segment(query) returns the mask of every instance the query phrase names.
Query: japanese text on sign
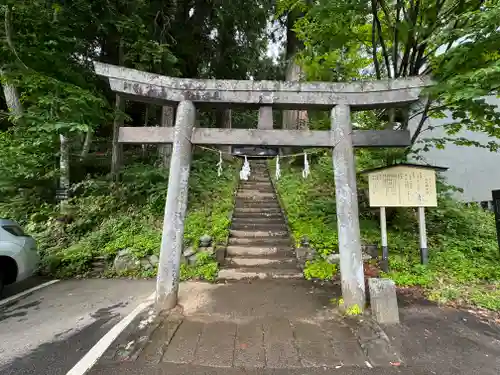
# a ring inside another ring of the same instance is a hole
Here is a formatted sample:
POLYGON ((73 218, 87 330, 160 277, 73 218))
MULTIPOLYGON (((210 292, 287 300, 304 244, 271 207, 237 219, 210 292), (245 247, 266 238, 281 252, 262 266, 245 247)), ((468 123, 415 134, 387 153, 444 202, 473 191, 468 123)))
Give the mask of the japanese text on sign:
POLYGON ((437 206, 436 180, 436 172, 431 169, 422 169, 411 167, 400 166, 389 169, 371 173, 369 176, 369 192, 370 206, 375 207, 433 207, 437 206))

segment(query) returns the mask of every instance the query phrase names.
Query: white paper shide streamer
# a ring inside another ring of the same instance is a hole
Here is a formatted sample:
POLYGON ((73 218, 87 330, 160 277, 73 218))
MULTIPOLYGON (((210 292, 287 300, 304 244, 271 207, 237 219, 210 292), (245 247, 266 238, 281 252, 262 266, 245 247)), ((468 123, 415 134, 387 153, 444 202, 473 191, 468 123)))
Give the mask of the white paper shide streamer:
POLYGON ((280 161, 280 159, 279 154, 276 159, 276 164, 275 177, 277 181, 278 181, 281 176, 280 161))
POLYGON ((245 156, 244 163, 240 172, 240 179, 243 180, 247 181, 249 179, 251 171, 250 165, 248 161, 247 156, 245 156))
POLYGON ((309 176, 310 172, 309 161, 308 163, 307 153, 304 153, 304 167, 302 173, 303 178, 307 178, 309 176))
POLYGON ((222 156, 222 151, 219 151, 219 162, 217 163, 218 171, 218 176, 220 177, 222 174, 223 169, 222 166, 222 161, 223 163, 222 156))

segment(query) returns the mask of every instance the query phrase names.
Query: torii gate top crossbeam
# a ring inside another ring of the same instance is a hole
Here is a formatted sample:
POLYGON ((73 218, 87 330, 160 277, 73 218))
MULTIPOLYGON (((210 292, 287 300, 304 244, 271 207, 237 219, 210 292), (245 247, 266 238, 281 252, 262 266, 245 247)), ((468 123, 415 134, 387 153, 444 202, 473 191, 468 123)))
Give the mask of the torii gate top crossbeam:
POLYGON ((98 62, 94 62, 96 74, 108 78, 112 90, 135 101, 149 102, 163 105, 172 104, 186 100, 193 101, 196 105, 254 108, 266 105, 281 109, 330 109, 338 104, 345 104, 350 106, 352 110, 363 110, 407 105, 418 100, 422 89, 432 84, 427 77, 413 77, 402 79, 374 81, 357 81, 345 83, 268 81, 189 79, 168 77, 98 62))

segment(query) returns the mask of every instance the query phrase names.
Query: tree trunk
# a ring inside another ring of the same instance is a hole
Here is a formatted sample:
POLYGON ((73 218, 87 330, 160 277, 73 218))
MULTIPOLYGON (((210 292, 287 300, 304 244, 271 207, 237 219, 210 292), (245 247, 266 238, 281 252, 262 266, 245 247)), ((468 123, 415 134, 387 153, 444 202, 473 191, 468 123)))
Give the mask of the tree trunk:
POLYGON ((115 101, 115 116, 113 124, 112 154, 111 169, 111 175, 114 181, 118 180, 119 175, 119 171, 121 167, 123 157, 122 153, 123 149, 121 144, 118 141, 119 130, 122 125, 123 127, 123 114, 125 107, 125 100, 117 94, 115 101))
POLYGON ((13 85, 9 83, 4 71, 0 69, 0 77, 4 85, 2 85, 5 98, 8 109, 11 115, 13 115, 16 119, 21 117, 23 113, 23 108, 17 88, 13 85))
MULTIPOLYGON (((232 127, 232 110, 230 109, 225 109, 221 110, 217 110, 216 115, 216 124, 217 128, 227 129, 231 129, 232 127)), ((233 146, 222 145, 218 146, 219 150, 223 152, 225 157, 226 155, 228 158, 230 153, 231 155, 232 147, 233 146)))
MULTIPOLYGON (((146 104, 145 106, 144 125, 142 126, 146 127, 148 126, 149 118, 149 104, 146 104)), ((142 144, 141 146, 142 150, 142 158, 145 159, 146 157, 147 152, 147 148, 146 144, 142 144)))
POLYGON ((80 161, 84 161, 87 157, 89 153, 91 144, 92 142, 92 130, 89 129, 86 133, 84 143, 83 141, 83 145, 80 157, 80 161))
MULTIPOLYGON (((286 56, 288 63, 285 80, 288 81, 300 81, 304 79, 304 73, 295 60, 297 53, 302 49, 303 45, 293 29, 296 21, 304 15, 302 13, 295 11, 291 11, 287 17, 287 33, 286 56)), ((308 128, 308 114, 306 110, 285 110, 282 114, 282 125, 283 129, 288 129, 292 130, 308 128)), ((283 151, 286 154, 292 152, 292 148, 284 148, 283 151)))
POLYGON ((59 135, 60 141, 60 163, 59 167, 60 171, 59 182, 60 193, 61 207, 61 214, 68 214, 67 210, 69 194, 70 182, 70 148, 69 139, 65 135, 61 134, 59 135))
MULTIPOLYGON (((308 114, 307 110, 287 110, 283 112, 283 129, 302 130, 308 129, 308 114)), ((303 72, 300 66, 295 62, 293 57, 292 57, 287 68, 286 75, 286 81, 299 81, 303 79, 303 72)))
MULTIPOLYGON (((0 77, 3 84, 3 88, 4 94, 6 101, 10 114, 14 116, 16 120, 23 115, 23 108, 20 99, 19 93, 17 89, 14 85, 10 83, 3 69, 0 68, 0 77)), ((8 5, 5 9, 4 18, 4 25, 5 37, 7 44, 11 51, 20 63, 20 64, 26 68, 26 66, 20 59, 16 51, 13 40, 13 33, 11 17, 12 5, 8 5)))
MULTIPOLYGON (((175 114, 173 106, 162 106, 161 123, 161 127, 174 127, 174 120, 175 114)), ((158 150, 161 162, 161 164, 165 169, 169 168, 171 151, 173 146, 170 144, 159 145, 158 150)))

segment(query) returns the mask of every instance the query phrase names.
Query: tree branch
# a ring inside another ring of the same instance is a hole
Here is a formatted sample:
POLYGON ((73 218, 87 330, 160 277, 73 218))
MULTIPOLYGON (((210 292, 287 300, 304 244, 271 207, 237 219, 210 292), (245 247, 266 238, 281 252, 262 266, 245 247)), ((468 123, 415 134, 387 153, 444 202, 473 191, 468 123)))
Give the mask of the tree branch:
POLYGON ((385 63, 387 70, 387 74, 389 79, 392 78, 391 68, 390 64, 389 57, 386 46, 383 36, 382 29, 380 21, 378 17, 376 4, 374 8, 373 3, 377 0, 372 0, 372 11, 376 24, 380 43, 382 48, 382 52, 385 63), (373 9, 375 9, 375 11, 373 14, 373 9))
MULTIPOLYGON (((372 55, 376 73, 377 79, 381 79, 380 62, 379 64, 377 53, 376 31, 376 24, 375 17, 373 17, 372 24, 372 55)), ((372 6, 372 13, 376 13, 376 5, 374 1, 371 2, 372 6)))
POLYGON ((12 9, 11 5, 7 5, 6 7, 4 20, 5 24, 5 30, 6 40, 9 47, 12 52, 21 65, 26 69, 28 69, 28 68, 23 62, 20 58, 15 48, 13 40, 13 35, 12 24, 11 15, 12 9))
POLYGON ((405 21, 410 25, 411 31, 408 36, 406 45, 405 46, 405 50, 399 70, 397 73, 398 77, 407 75, 407 70, 410 63, 414 58, 415 53, 416 41, 416 23, 418 16, 418 12, 419 2, 415 3, 411 0, 410 3, 410 8, 408 12, 403 12, 405 16, 405 21))
POLYGON ((398 48, 399 48, 398 41, 399 43, 398 36, 399 38, 398 31, 398 25, 399 27, 401 9, 402 5, 401 0, 397 0, 396 7, 396 19, 394 23, 394 31, 393 52, 393 62, 394 72, 395 78, 397 78, 398 66, 398 55, 399 57, 398 48))
POLYGON ((411 145, 413 145, 414 144, 421 133, 421 132, 426 120, 428 119, 428 117, 427 113, 431 105, 432 101, 429 99, 427 99, 427 102, 422 113, 422 117, 411 139, 411 145))

